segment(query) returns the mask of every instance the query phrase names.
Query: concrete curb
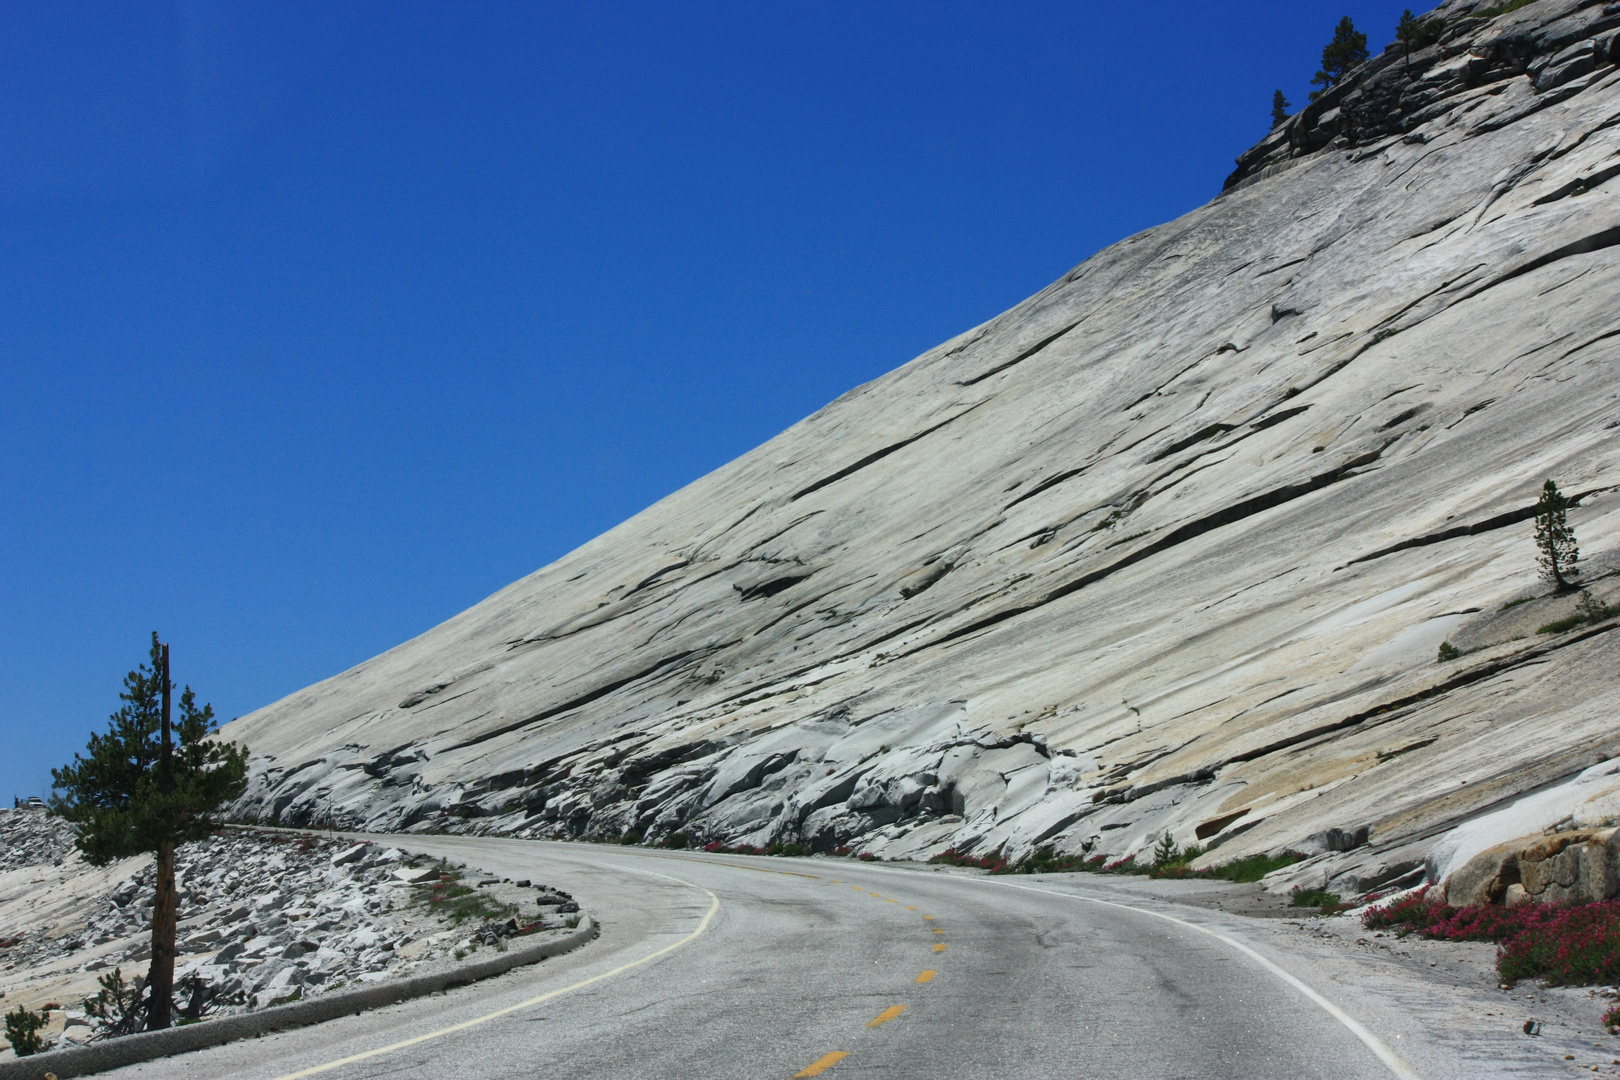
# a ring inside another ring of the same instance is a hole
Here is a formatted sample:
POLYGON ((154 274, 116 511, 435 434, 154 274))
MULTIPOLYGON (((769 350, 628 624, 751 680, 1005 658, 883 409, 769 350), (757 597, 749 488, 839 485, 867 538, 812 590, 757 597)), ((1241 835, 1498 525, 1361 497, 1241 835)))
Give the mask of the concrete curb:
POLYGON ((465 985, 575 950, 598 936, 598 926, 586 916, 578 927, 563 937, 524 949, 516 949, 446 971, 427 974, 208 1021, 47 1052, 0 1063, 0 1080, 41 1080, 47 1072, 63 1080, 288 1029, 301 1027, 465 985))

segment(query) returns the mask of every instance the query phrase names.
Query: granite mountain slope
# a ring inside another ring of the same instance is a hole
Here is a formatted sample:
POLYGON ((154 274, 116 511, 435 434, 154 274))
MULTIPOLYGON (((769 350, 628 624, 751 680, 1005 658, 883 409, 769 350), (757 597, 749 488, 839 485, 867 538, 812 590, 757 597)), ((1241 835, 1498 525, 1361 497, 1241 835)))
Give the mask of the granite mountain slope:
POLYGON ((242 813, 385 829, 797 842, 915 858, 942 850, 1139 852, 1167 830, 1180 842, 1224 840, 1219 859, 1286 846, 1318 852, 1307 872, 1352 890, 1415 876, 1456 827, 1576 775, 1620 748, 1620 637, 1612 620, 1561 634, 1534 633, 1574 604, 1537 586, 1528 509, 1548 476, 1582 498, 1573 514, 1594 592, 1614 599, 1620 522, 1620 111, 1620 5, 1541 0, 1502 16, 1472 17, 1483 3, 1447 3, 1443 40, 1409 58, 1387 51, 1243 156, 1226 192, 1206 206, 1103 250, 1027 301, 835 401, 774 439, 420 637, 229 725, 256 755, 242 813), (1448 638, 1464 655, 1435 661, 1448 638))

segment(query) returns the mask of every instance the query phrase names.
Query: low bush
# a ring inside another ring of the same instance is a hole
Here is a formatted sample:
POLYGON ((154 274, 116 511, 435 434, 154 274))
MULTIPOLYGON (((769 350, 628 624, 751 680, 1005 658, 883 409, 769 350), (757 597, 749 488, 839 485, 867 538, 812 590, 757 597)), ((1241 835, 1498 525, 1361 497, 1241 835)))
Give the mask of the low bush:
POLYGON ((416 903, 425 905, 437 916, 455 926, 469 920, 487 921, 513 917, 519 912, 516 906, 495 900, 486 893, 462 883, 460 874, 449 869, 447 864, 441 863, 440 879, 418 885, 416 903))
POLYGON ((1300 861, 1306 856, 1298 853, 1286 852, 1278 856, 1254 855, 1199 872, 1199 876, 1222 879, 1240 883, 1250 883, 1257 882, 1270 873, 1300 861))
POLYGON ((1429 887, 1426 885, 1390 903, 1371 907, 1362 914, 1363 927, 1370 930, 1394 929, 1399 937, 1428 926, 1435 921, 1436 909, 1444 910, 1443 906, 1428 897, 1429 887))
POLYGON ((1166 838, 1155 849, 1153 862, 1138 862, 1134 857, 1108 862, 1105 855, 1059 854, 1048 848, 1042 848, 1015 862, 1008 860, 999 850, 987 855, 973 855, 949 849, 931 858, 930 862, 982 869, 994 874, 1035 874, 1090 873, 1145 876, 1174 879, 1194 878, 1227 880, 1239 883, 1254 883, 1273 871, 1297 862, 1305 856, 1293 853, 1276 856, 1256 855, 1214 867, 1195 869, 1189 863, 1207 850, 1197 846, 1179 848, 1166 838))
POLYGON ((1324 909, 1331 909, 1339 907, 1341 898, 1339 894, 1323 889, 1305 889, 1297 885, 1291 891, 1291 905, 1295 907, 1312 907, 1324 909))
POLYGON ((1535 921, 1504 942, 1498 953, 1498 971, 1506 982, 1536 976, 1553 985, 1588 985, 1620 981, 1620 900, 1551 909, 1550 915, 1535 921))
POLYGON ((97 979, 101 989, 95 996, 84 999, 82 1008, 93 1021, 98 1037, 119 1037, 144 1030, 147 1022, 147 999, 145 978, 138 976, 126 984, 119 967, 97 979))
POLYGON ((1538 634, 1550 634, 1566 632, 1580 626, 1605 621, 1616 613, 1607 603, 1593 596, 1589 590, 1582 590, 1580 598, 1577 603, 1577 611, 1569 617, 1544 624, 1536 630, 1538 634))
POLYGON ((1362 917, 1366 929, 1394 929, 1399 936, 1411 933, 1437 940, 1498 942, 1497 966, 1500 976, 1507 982, 1536 977, 1556 985, 1582 985, 1620 981, 1620 901, 1604 901, 1578 905, 1524 904, 1511 908, 1483 904, 1453 909, 1428 897, 1426 887, 1387 905, 1369 908, 1362 917))
POLYGON ((929 859, 930 864, 942 864, 967 867, 986 870, 992 873, 1009 873, 1009 864, 999 851, 987 856, 976 856, 959 852, 954 848, 950 848, 929 859))

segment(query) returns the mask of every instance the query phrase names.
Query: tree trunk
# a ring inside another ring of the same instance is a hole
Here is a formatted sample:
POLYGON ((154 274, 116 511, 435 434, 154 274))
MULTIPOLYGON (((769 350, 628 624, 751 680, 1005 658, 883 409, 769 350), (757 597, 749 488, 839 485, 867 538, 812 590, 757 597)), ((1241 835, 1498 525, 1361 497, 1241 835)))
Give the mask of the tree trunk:
POLYGON ((149 990, 148 1029, 161 1029, 171 1026, 177 919, 177 898, 175 888, 175 847, 173 841, 160 842, 157 854, 157 880, 153 912, 151 962, 147 981, 149 990))

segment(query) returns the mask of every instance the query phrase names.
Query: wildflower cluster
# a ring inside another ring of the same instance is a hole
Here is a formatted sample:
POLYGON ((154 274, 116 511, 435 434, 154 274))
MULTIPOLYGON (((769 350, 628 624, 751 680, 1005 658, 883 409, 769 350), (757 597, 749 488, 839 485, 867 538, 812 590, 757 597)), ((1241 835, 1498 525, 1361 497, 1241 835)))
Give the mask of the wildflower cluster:
POLYGON ((1498 953, 1498 970, 1506 980, 1538 976, 1553 985, 1585 985, 1620 981, 1620 902, 1600 902, 1557 909, 1548 917, 1504 942, 1498 953))
POLYGON ((1429 895, 1426 887, 1387 905, 1370 908, 1363 914, 1363 925, 1369 929, 1393 929, 1400 937, 1412 932, 1429 939, 1456 941, 1490 941, 1499 943, 1497 966, 1502 979, 1510 982, 1526 978, 1542 978, 1550 984, 1579 985, 1620 981, 1620 901, 1605 901, 1579 905, 1525 904, 1510 908, 1484 904, 1452 909, 1429 895))

